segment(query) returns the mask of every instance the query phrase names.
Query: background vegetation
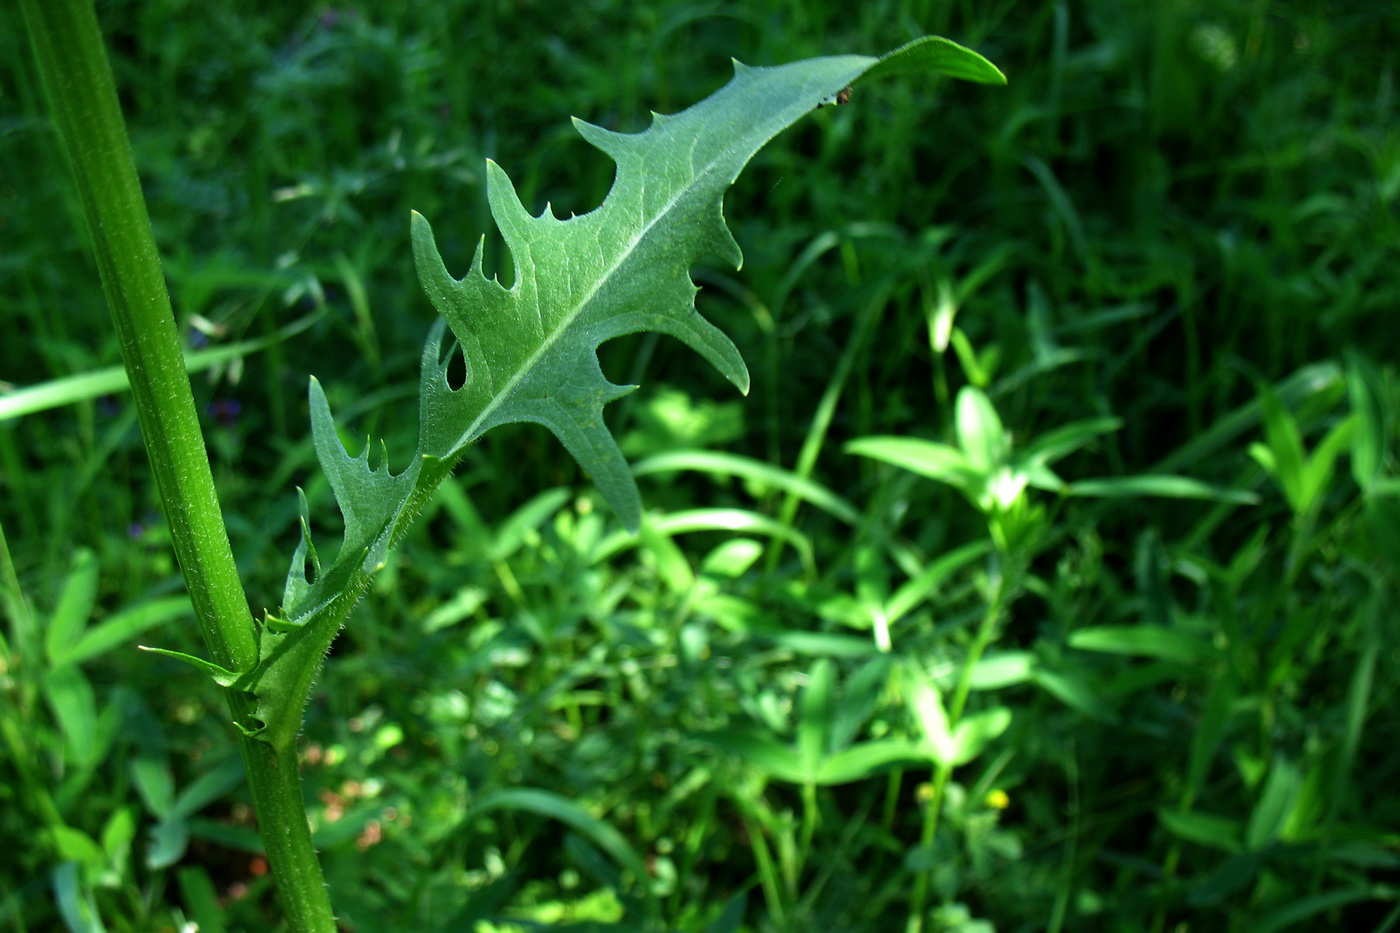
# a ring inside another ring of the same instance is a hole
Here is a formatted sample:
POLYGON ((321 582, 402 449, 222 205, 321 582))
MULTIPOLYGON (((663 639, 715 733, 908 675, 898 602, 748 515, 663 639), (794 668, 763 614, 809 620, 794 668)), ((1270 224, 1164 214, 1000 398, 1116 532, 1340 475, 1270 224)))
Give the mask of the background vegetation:
MULTIPOLYGON (((680 345, 648 336, 605 346, 604 370, 645 386, 611 410, 650 509, 640 537, 626 537, 554 440, 538 428, 500 429, 483 440, 357 611, 324 670, 305 730, 305 783, 336 904, 348 930, 903 930, 1142 930, 1392 929, 1400 917, 1397 674, 1400 496, 1395 449, 1400 157, 1394 57, 1400 21, 1391 2, 801 3, 448 2, 309 8, 160 0, 99 5, 179 318, 193 349, 259 341, 198 374, 211 458, 252 604, 274 608, 296 532, 295 485, 304 485, 325 535, 339 523, 306 430, 305 379, 315 373, 359 435, 386 435, 392 460, 412 450, 417 359, 431 316, 408 257, 408 209, 425 213, 459 274, 488 223, 482 159, 500 161, 532 209, 589 210, 608 189, 612 165, 575 136, 567 115, 626 130, 696 101, 728 79, 728 56, 756 65, 845 52, 880 53, 924 32, 947 35, 986 54, 1011 77, 1008 88, 928 83, 863 85, 849 107, 824 109, 762 153, 725 202, 746 265, 698 270, 701 311, 735 337, 755 375, 746 401, 680 345), (887 462, 873 436, 934 440, 906 470, 887 462), (896 742, 933 750, 928 761, 880 758, 896 742)), ((0 373, 5 387, 47 384, 69 403, 0 422, 0 577, 7 619, 0 648, 0 930, 274 929, 276 912, 218 691, 190 669, 133 650, 138 641, 200 654, 128 402, 119 391, 50 382, 118 364, 101 293, 13 9, 0 9, 0 373)), ((488 231, 488 254, 509 280, 509 263, 488 231)))

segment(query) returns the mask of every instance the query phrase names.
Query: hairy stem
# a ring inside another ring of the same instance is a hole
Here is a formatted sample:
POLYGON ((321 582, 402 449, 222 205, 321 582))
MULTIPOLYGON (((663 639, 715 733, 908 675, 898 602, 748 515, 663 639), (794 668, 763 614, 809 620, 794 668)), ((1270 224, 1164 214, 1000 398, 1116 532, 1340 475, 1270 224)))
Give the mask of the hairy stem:
MULTIPOLYGON (((141 423, 142 432, 184 580, 212 660, 228 670, 249 671, 258 661, 257 636, 225 529, 159 259, 99 26, 90 0, 20 0, 38 72, 56 131, 72 170, 141 423)), ((243 737, 240 744, 268 856, 290 928, 299 933, 333 933, 335 925, 302 803, 294 751, 243 737)), ((235 722, 251 723, 250 697, 231 690, 228 697, 235 722)))

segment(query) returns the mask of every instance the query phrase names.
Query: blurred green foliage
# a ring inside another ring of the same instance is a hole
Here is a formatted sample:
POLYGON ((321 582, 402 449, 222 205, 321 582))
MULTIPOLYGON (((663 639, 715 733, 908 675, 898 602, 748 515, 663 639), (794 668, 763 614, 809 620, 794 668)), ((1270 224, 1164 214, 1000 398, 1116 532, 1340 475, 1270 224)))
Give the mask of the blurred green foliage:
MULTIPOLYGON (((252 603, 272 609, 296 534, 294 485, 304 485, 326 535, 339 528, 306 431, 305 378, 315 373, 356 434, 386 435, 392 460, 411 451, 417 357, 431 317, 408 255, 408 209, 432 216, 449 267, 462 274, 480 233, 505 280, 511 275, 485 210, 483 158, 503 164, 530 209, 588 210, 606 193, 613 169, 568 126, 568 114, 627 131, 709 94, 729 77, 728 56, 753 64, 891 48, 922 33, 946 34, 997 61, 1011 85, 870 84, 845 107, 823 109, 760 155, 725 203, 745 269, 701 268, 700 310, 735 337, 755 375, 745 402, 679 345, 645 336, 604 346, 605 372, 650 385, 610 413, 638 472, 649 515, 638 538, 624 535, 555 441, 537 428, 502 428, 480 443, 354 615, 327 665, 306 725, 306 786, 335 901, 348 930, 590 930, 1389 929, 1397 922, 1396 665, 1400 506, 1396 456, 1400 155, 1394 63, 1400 24, 1392 2, 872 3, 448 3, 302 8, 161 0, 99 7, 177 312, 192 347, 263 337, 314 314, 310 329, 196 377, 215 473, 252 603), (937 462, 853 455, 875 438, 900 438, 937 462)), ((0 512, 6 621, 0 655, 0 930, 275 929, 275 911, 218 695, 197 674, 131 650, 138 637, 197 653, 129 404, 115 394, 0 423, 0 512)), ((102 298, 13 10, 0 16, 0 387, 34 385, 116 363, 102 298)))

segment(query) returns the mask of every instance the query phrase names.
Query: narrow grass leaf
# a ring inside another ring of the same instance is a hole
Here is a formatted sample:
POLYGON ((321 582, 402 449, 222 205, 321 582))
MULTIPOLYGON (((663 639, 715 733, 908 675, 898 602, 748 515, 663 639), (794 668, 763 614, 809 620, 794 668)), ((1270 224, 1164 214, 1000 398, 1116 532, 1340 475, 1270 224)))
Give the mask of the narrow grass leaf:
POLYGON ((1160 536, 1153 527, 1138 535, 1133 558, 1133 573, 1141 606, 1140 627, 1162 630, 1170 626, 1175 615, 1174 608, 1175 604, 1170 583, 1171 563, 1160 536))
POLYGON ((1298 798, 1302 782, 1297 766, 1283 755, 1276 755, 1273 761, 1247 825, 1245 839, 1247 846, 1254 851, 1279 838, 1298 798))
POLYGON ((1252 492, 1220 486, 1181 476, 1144 474, 1134 476, 1081 480, 1069 483, 1064 492, 1071 496, 1105 498, 1130 498, 1153 497, 1202 500, 1247 505, 1259 503, 1259 497, 1252 492))
MULTIPOLYGON (((696 601, 696 612, 709 619, 731 633, 742 634, 748 637, 761 636, 778 638, 783 636, 779 633, 771 612, 752 600, 736 597, 723 593, 718 593, 696 601)), ((829 653, 833 656, 842 656, 835 651, 828 651, 824 648, 809 649, 801 645, 788 645, 795 650, 811 655, 829 653)), ((851 650, 858 652, 866 649, 864 640, 850 638, 851 643, 859 641, 861 645, 851 650)))
POLYGON ((226 933, 225 912, 213 881, 201 866, 179 868, 177 879, 182 899, 198 929, 198 933, 226 933))
POLYGON ((1382 473, 1391 419, 1383 388, 1383 377, 1376 365, 1358 353, 1350 353, 1346 362, 1346 381, 1351 409, 1359 424, 1353 439, 1351 453, 1351 468, 1354 479, 1362 490, 1367 490, 1382 473))
POLYGON ((313 830, 312 839, 315 846, 320 849, 330 849, 349 843, 359 837, 373 821, 381 817, 383 810, 382 805, 372 801, 362 801, 343 812, 337 820, 323 822, 313 830))
POLYGON ((703 933, 738 933, 744 915, 747 899, 746 894, 740 893, 727 902, 716 918, 704 929, 703 933))
POLYGON ((1142 657, 1148 657, 1187 663, 1195 663, 1214 657, 1217 653, 1213 645, 1201 638, 1179 630, 1147 625, 1131 626, 1101 626, 1075 630, 1067 639, 1070 647, 1082 650, 1142 657))
POLYGON ((190 836, 189 822, 180 816, 154 824, 148 831, 149 845, 146 852, 145 863, 148 868, 154 870, 164 869, 176 864, 183 858, 188 848, 190 836))
POLYGON ((1183 812, 1164 808, 1157 811, 1158 820, 1165 829, 1180 839, 1210 848, 1234 855, 1244 850, 1244 827, 1239 820, 1221 816, 1195 812, 1183 812))
POLYGON ((1086 446, 1102 435, 1114 432, 1121 428, 1123 421, 1115 416, 1074 422, 1049 431, 1018 449, 1018 460, 1044 465, 1048 465, 1086 446))
POLYGON ((986 393, 974 386, 965 386, 958 394, 956 402, 956 428, 959 445, 973 470, 980 475, 987 475, 1006 460, 1009 449, 1009 442, 1002 422, 986 393))
POLYGON ((1305 463, 1302 471, 1299 510, 1308 512, 1317 505, 1334 479, 1334 469, 1337 458, 1351 449, 1353 436, 1359 424, 1359 417, 1353 414, 1337 424, 1324 436, 1305 463))
POLYGON ((193 818, 188 821, 191 837, 215 844, 233 851, 251 854, 259 854, 265 851, 262 841, 256 829, 233 825, 223 820, 193 818))
POLYGON ((999 344, 989 344, 980 354, 962 328, 953 327, 950 336, 950 343, 971 385, 983 389, 989 386, 993 379, 1001 359, 1001 349, 999 344))
POLYGON ((182 817, 191 817, 215 801, 223 798, 244 781, 244 768, 242 758, 230 756, 211 769, 204 771, 181 791, 174 803, 172 813, 182 817))
POLYGON ((1395 565, 1400 565, 1400 480, 1387 480, 1374 482, 1365 498, 1366 523, 1376 547, 1384 557, 1395 565))
POLYGON ((1020 162, 1036 179, 1041 185, 1053 211, 1060 219, 1074 252, 1079 259, 1087 263, 1092 259, 1083 222, 1073 200, 1048 163, 1037 155, 1025 155, 1020 162))
POLYGON ((803 692, 800 717, 797 730, 797 743, 804 770, 815 774, 818 765, 829 746, 834 708, 835 676, 835 665, 828 658, 821 658, 814 663, 808 676, 808 683, 803 692))
POLYGON ((978 540, 957 548, 937 558, 914 577, 899 587, 887 602, 885 610, 889 624, 893 624, 901 619, 941 587, 949 578, 969 564, 987 554, 991 549, 991 541, 978 540))
POLYGON ((106 751, 99 743, 97 706, 94 691, 89 681, 79 668, 72 664, 46 672, 43 682, 44 694, 61 730, 68 759, 76 767, 84 769, 96 763, 106 751))
POLYGON ((1227 674, 1216 679, 1207 698, 1198 723, 1191 737, 1185 793, 1191 799, 1197 798, 1203 790, 1212 764, 1226 736, 1237 693, 1235 676, 1227 674))
POLYGON ((927 748, 934 761, 944 765, 951 765, 957 756, 958 749, 940 693, 927 676, 914 672, 907 690, 908 703, 927 748))
MULTIPOLYGON (((1153 472, 1168 473, 1182 469, 1202 460, 1253 429, 1261 422, 1262 404, 1257 398, 1223 415, 1197 436, 1150 467, 1153 472)), ((1343 369, 1333 361, 1324 361, 1303 366, 1288 377, 1274 384, 1272 390, 1284 406, 1299 406, 1310 399, 1330 392, 1344 383, 1343 369)))
POLYGON ((1053 696, 1072 708, 1097 721, 1108 724, 1119 723, 1119 714, 1087 682, 1082 676, 1057 672, 1038 667, 1034 672, 1034 681, 1053 696))
POLYGON ((964 491, 974 490, 981 479, 981 475, 964 452, 950 445, 914 438, 887 436, 874 436, 854 440, 845 445, 845 452, 879 460, 964 491))
MULTIPOLYGON (((0 422, 122 392, 130 387, 124 366, 111 366, 72 376, 59 378, 7 392, 0 391, 0 422)), ((285 326, 270 336, 185 353, 186 371, 192 374, 210 369, 232 360, 243 358, 279 343, 310 327, 324 312, 319 310, 285 326)))
POLYGON ((189 598, 181 596, 155 600, 117 612, 85 631, 67 654, 62 657, 61 662, 77 664, 105 654, 144 632, 180 618, 192 616, 193 610, 189 598))
POLYGON ((755 540, 743 538, 736 538, 724 542, 708 553, 701 561, 700 569, 702 574, 709 577, 733 580, 738 578, 748 571, 763 553, 763 546, 755 540))
POLYGON ((130 773, 137 792, 149 813, 162 820, 175 816, 175 800, 174 777, 168 760, 164 756, 142 755, 131 760, 130 773))
POLYGON ((50 878, 54 894, 64 925, 69 933, 106 933, 106 929, 100 918, 92 891, 80 883, 78 862, 66 861, 52 869, 50 878))
POLYGON ((1031 652, 1023 651, 1009 651, 990 655, 979 660, 970 673, 970 687, 976 690, 995 690, 1024 683, 1033 680, 1037 662, 1035 655, 1031 652))
POLYGON ((671 591, 678 593, 689 593, 695 588, 696 580, 690 561, 672 537, 659 531, 650 523, 644 522, 637 536, 639 549, 648 554, 656 567, 657 575, 671 591))
POLYGON ((1356 763, 1370 709, 1370 701, 1376 687, 1376 670, 1385 638, 1382 632, 1383 620, 1386 616, 1385 599, 1376 593, 1368 607, 1363 610, 1364 616, 1359 627, 1364 634, 1362 643, 1352 671, 1345 704, 1344 728, 1340 748, 1335 756, 1335 768, 1331 780, 1329 814, 1335 814, 1344 804, 1346 788, 1356 763))
POLYGON ((969 763, 982 754, 988 744, 1003 734, 1010 725, 1013 717, 1010 708, 999 706, 963 716, 954 727, 952 737, 952 757, 948 763, 956 767, 969 763))
POLYGON ((813 783, 817 776, 816 772, 807 768, 797 749, 768 732, 752 727, 734 727, 698 735, 698 739, 738 758, 747 764, 770 777, 793 783, 813 783))
POLYGON ((1288 501, 1295 511, 1302 511, 1304 498, 1303 475, 1305 454, 1300 433, 1295 419, 1285 408, 1275 392, 1269 386, 1260 386, 1259 393, 1265 438, 1272 457, 1272 470, 1288 501))
POLYGON ((469 587, 460 590, 440 604, 422 619, 421 627, 424 634, 430 634, 461 623, 478 611, 486 602, 490 594, 483 588, 469 587))
POLYGON ((137 809, 133 806, 122 806, 115 810, 104 825, 100 842, 108 866, 125 865, 137 832, 137 809))
MULTIPOLYGON (((1343 888, 1305 896, 1256 918, 1251 918, 1251 929, 1257 933, 1269 933, 1292 928, 1325 914, 1334 915, 1346 906, 1372 900, 1393 903, 1400 899, 1400 892, 1394 886, 1378 885, 1350 885, 1343 888)), ((1377 930, 1387 929, 1378 925, 1377 930)))
POLYGON ((764 639, 802 656, 841 658, 862 658, 876 653, 877 649, 870 639, 837 633, 797 631, 776 631, 761 634, 764 639))
POLYGON ((1236 895, 1256 880, 1265 862, 1265 852, 1247 851, 1232 856, 1213 871, 1194 881, 1189 887, 1188 902, 1196 907, 1215 906, 1236 895))
POLYGON ((849 745, 883 700, 894 662, 889 655, 881 654, 870 658, 843 680, 840 702, 835 704, 830 741, 830 747, 839 749, 849 745))
POLYGON ((523 546, 529 536, 561 509, 574 494, 569 488, 556 487, 537 494, 517 509, 497 528, 487 549, 488 559, 494 562, 505 562, 523 546))
POLYGON ((95 555, 90 549, 81 548, 74 555, 71 568, 66 576, 56 605, 50 618, 45 637, 45 650, 51 665, 60 665, 81 636, 95 605, 98 577, 98 567, 95 555))
POLYGON ((624 890, 624 871, 612 859, 583 837, 572 831, 564 836, 563 848, 569 860, 598 885, 607 890, 598 893, 609 901, 615 903, 613 892, 624 890))
POLYGON ((823 786, 839 785, 860 781, 881 773, 897 763, 911 764, 926 760, 927 756, 917 744, 904 739, 878 739, 852 745, 826 757, 820 764, 815 774, 814 783, 823 786))
MULTIPOLYGON (((799 531, 758 513, 739 509, 710 508, 680 511, 648 518, 649 527, 655 531, 667 535, 707 531, 721 531, 740 534, 758 534, 781 540, 793 546, 805 565, 810 567, 813 562, 813 547, 809 538, 799 531)), ((619 553, 637 545, 637 537, 624 531, 612 534, 600 541, 590 556, 592 563, 600 563, 614 557, 619 553)))
POLYGON ((49 840, 60 860, 76 863, 88 869, 100 869, 106 865, 106 854, 100 845, 90 836, 78 829, 62 824, 58 824, 48 828, 49 840))
POLYGON ((589 813, 577 804, 553 792, 531 788, 517 788, 489 794, 478 801, 471 811, 472 816, 480 816, 498 810, 529 812, 565 823, 581 833, 633 874, 638 881, 644 881, 648 876, 644 860, 616 828, 589 813))
POLYGON ((848 524, 855 525, 860 521, 859 513, 849 502, 821 485, 787 470, 748 457, 716 451, 690 450, 678 450, 655 455, 638 462, 632 470, 634 476, 685 470, 722 476, 738 476, 764 486, 786 492, 817 507, 848 524))

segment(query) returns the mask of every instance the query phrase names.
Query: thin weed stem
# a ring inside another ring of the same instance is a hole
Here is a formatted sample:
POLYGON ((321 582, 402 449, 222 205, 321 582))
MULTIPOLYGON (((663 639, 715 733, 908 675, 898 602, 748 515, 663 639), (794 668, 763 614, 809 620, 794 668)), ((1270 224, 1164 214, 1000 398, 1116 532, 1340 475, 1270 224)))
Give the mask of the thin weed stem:
MULTIPOLYGON (((1002 570, 995 570, 991 582, 991 592, 972 643, 960 669, 952 700, 948 708, 948 729, 954 731, 964 712, 971 687, 972 673, 996 634, 998 625, 1019 577, 1019 563, 1002 570)), ((931 860, 940 815, 952 771, 952 764, 940 764, 934 770, 924 812, 920 843, 922 851, 931 860)), ((933 868, 931 866, 916 875, 906 933, 922 933, 933 868)))

